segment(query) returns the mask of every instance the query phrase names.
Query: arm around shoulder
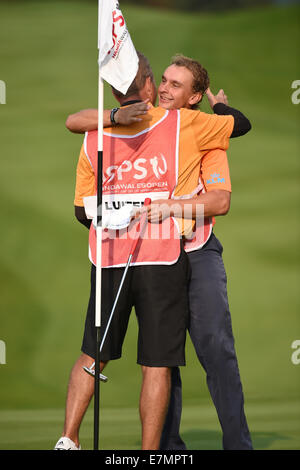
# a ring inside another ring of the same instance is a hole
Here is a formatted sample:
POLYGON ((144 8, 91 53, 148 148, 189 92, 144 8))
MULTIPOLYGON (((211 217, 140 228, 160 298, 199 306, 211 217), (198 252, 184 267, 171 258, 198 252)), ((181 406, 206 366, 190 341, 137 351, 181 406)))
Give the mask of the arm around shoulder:
POLYGON ((68 130, 74 133, 84 134, 87 131, 96 130, 98 127, 98 109, 86 109, 70 115, 68 117, 65 124, 68 130))

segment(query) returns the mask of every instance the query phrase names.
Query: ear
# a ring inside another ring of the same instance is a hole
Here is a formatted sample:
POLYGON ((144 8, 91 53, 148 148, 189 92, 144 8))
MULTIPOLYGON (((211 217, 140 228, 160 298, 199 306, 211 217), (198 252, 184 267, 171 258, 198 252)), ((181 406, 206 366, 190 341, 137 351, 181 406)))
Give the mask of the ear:
POLYGON ((199 92, 197 93, 196 93, 192 95, 191 96, 188 101, 189 105, 193 106, 194 105, 201 101, 203 95, 201 95, 203 94, 199 92))
POLYGON ((146 78, 145 86, 145 90, 147 94, 148 96, 149 94, 149 99, 152 92, 152 85, 151 78, 149 77, 146 78))
POLYGON ((157 95, 157 91, 156 86, 154 80, 153 82, 149 76, 148 78, 147 76, 145 85, 145 89, 147 96, 147 97, 154 106, 156 101, 157 95))

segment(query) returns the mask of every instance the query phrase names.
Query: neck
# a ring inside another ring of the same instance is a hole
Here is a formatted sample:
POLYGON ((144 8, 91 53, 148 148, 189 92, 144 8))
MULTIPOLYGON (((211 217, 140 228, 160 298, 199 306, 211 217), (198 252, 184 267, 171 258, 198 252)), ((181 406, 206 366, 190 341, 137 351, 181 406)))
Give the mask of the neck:
POLYGON ((129 102, 138 102, 142 101, 142 99, 140 95, 136 94, 128 97, 120 98, 118 100, 121 106, 123 106, 129 102))
POLYGON ((137 103, 141 102, 140 98, 139 100, 131 100, 125 101, 121 104, 120 105, 121 107, 126 106, 137 103))

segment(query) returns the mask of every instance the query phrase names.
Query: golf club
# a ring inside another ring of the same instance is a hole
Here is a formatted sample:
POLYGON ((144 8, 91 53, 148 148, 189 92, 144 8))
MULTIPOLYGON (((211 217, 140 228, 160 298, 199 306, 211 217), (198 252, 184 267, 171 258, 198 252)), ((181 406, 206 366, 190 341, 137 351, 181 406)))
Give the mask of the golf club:
MULTIPOLYGON (((95 376, 95 369, 94 371, 95 362, 89 367, 83 366, 83 369, 88 373, 93 376, 95 376)), ((100 373, 99 376, 100 380, 104 382, 107 382, 108 378, 104 375, 100 373)), ((106 186, 105 185, 111 177, 112 176, 108 176, 102 184, 102 186, 106 186)), ((124 162, 122 162, 120 166, 116 169, 119 170, 124 162)), ((101 344, 100 348, 100 352, 101 352, 102 346, 101 344)), ((124 279, 126 275, 127 274, 125 274, 124 279)), ((122 281, 121 282, 122 284, 122 281)))
MULTIPOLYGON (((146 217, 146 213, 141 216, 141 218, 137 230, 139 234, 133 241, 127 262, 121 280, 118 290, 111 312, 104 334, 102 340, 100 347, 100 353, 101 353, 103 345, 107 335, 108 330, 114 314, 115 309, 117 305, 127 273, 140 236, 141 231, 141 227, 145 222, 146 217)), ((89 374, 95 377, 95 372, 94 368, 95 366, 95 362, 89 367, 83 365, 83 369, 89 374)), ((100 380, 107 383, 108 378, 100 373, 100 380)), ((144 202, 144 206, 151 204, 151 199, 146 198, 144 202)))

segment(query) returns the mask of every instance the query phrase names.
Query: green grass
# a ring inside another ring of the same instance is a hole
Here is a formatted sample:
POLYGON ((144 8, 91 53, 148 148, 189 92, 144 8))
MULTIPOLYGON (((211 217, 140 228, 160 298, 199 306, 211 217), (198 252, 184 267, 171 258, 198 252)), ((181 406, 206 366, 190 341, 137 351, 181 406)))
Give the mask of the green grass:
MULTIPOLYGON (((86 230, 75 221, 73 213, 75 170, 82 137, 68 133, 63 125, 67 115, 79 109, 97 106, 97 19, 96 2, 0 2, 0 79, 7 83, 7 105, 0 105, 1 167, 0 203, 2 220, 0 235, 0 264, 1 306, 0 339, 6 342, 7 365, 0 365, 0 448, 51 448, 61 429, 69 370, 80 351, 82 333, 89 292, 89 268, 86 230)), ((157 81, 174 53, 179 52, 198 58, 210 72, 212 90, 224 89, 232 105, 241 109, 249 116, 253 126, 251 133, 232 142, 228 153, 233 187, 231 212, 226 217, 218 219, 215 231, 223 244, 232 319, 249 423, 256 447, 262 449, 300 448, 300 412, 299 407, 300 367, 291 363, 291 343, 300 337, 299 300, 299 107, 291 103, 291 83, 300 77, 298 54, 299 32, 299 7, 266 8, 215 15, 168 12, 126 6, 123 10, 135 45, 149 56, 157 81)), ((136 324, 134 316, 130 323, 122 360, 111 363, 107 371, 110 381, 103 389, 104 448, 139 448, 140 435, 137 408, 141 376, 136 361, 136 324)), ((187 367, 182 369, 184 400, 182 434, 191 448, 221 448, 221 433, 214 409, 210 402, 203 373, 188 339, 187 346, 187 367)), ((82 429, 83 446, 91 446, 92 419, 88 413, 82 429)), ((115 104, 106 86, 105 101, 107 108, 115 104)), ((202 110, 209 110, 205 101, 202 110)))
MULTIPOLYGON (((0 445, 0 450, 45 450, 52 449, 61 431, 61 423, 64 417, 64 409, 36 410, 0 411, 0 423, 5 428, 0 445)), ((267 449, 272 450, 279 449, 286 450, 298 448, 299 425, 295 411, 300 412, 300 407, 297 401, 286 404, 279 402, 253 404, 247 407, 248 413, 251 417, 250 423, 253 427, 252 437, 255 450, 267 449)), ((119 408, 104 408, 100 415, 101 445, 101 450, 140 450, 139 428, 140 427, 137 407, 129 408, 121 407, 119 408)), ((222 438, 215 412, 209 403, 201 403, 197 406, 188 406, 184 408, 181 434, 189 450, 221 450, 221 444, 222 438)), ((93 443, 91 432, 93 425, 93 410, 89 408, 81 428, 81 433, 80 437, 82 449, 89 450, 93 448, 93 443)))

